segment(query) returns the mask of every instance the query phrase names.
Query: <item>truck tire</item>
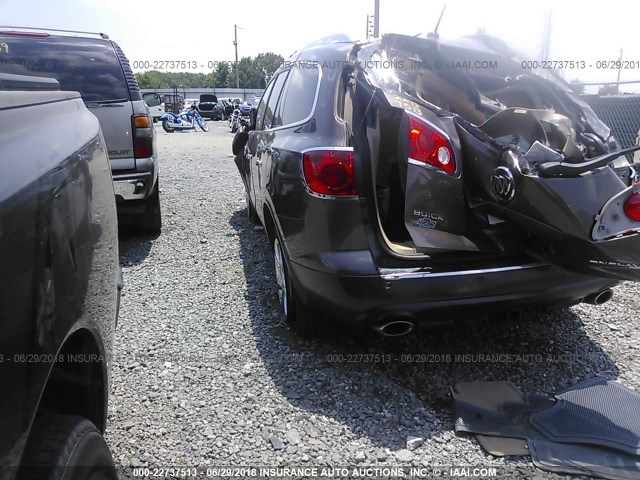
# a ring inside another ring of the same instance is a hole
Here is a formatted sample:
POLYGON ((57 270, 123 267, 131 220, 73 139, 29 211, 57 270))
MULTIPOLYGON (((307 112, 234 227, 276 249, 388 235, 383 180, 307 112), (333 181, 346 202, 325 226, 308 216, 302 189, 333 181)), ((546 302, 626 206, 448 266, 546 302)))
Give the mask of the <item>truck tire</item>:
POLYGON ((162 224, 159 191, 159 181, 158 181, 152 193, 145 201, 145 209, 138 219, 137 228, 140 234, 156 235, 161 233, 162 224))
POLYGON ((21 480, 33 480, 37 479, 56 480, 114 480, 118 478, 111 453, 103 437, 93 423, 84 418, 77 416, 54 414, 41 417, 35 420, 29 440, 17 478, 21 480))

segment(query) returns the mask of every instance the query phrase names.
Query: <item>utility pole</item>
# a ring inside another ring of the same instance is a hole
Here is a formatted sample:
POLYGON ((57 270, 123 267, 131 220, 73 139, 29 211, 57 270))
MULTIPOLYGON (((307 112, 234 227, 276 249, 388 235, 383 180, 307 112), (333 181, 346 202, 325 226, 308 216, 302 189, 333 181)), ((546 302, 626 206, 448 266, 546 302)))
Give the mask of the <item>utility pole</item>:
POLYGON ((544 61, 549 60, 550 54, 550 48, 552 28, 552 13, 550 9, 547 14, 544 31, 541 53, 541 57, 540 59, 544 61))
POLYGON ((621 48, 618 63, 617 79, 616 84, 616 89, 619 89, 620 80, 622 63, 623 51, 621 48))
POLYGON ((236 84, 236 88, 239 88, 239 81, 238 60, 238 55, 237 34, 237 25, 234 25, 234 42, 233 42, 235 49, 235 70, 236 84))
POLYGON ((380 37, 379 36, 379 28, 380 6, 380 0, 374 0, 374 29, 373 36, 376 38, 380 37))
POLYGON ((373 15, 367 14, 367 21, 366 38, 367 40, 375 37, 374 32, 374 20, 373 15))

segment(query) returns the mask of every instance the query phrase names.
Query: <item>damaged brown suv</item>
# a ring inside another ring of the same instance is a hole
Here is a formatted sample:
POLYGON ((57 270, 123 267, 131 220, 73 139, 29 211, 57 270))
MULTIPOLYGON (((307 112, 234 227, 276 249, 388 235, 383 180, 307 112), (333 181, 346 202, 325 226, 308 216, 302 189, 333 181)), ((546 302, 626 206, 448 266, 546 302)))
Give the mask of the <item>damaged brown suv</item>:
POLYGON ((527 71, 511 50, 497 39, 482 35, 447 41, 434 37, 388 35, 366 44, 327 38, 296 53, 273 77, 266 89, 248 132, 236 136, 233 153, 245 185, 250 216, 262 223, 273 246, 279 295, 286 315, 303 335, 318 332, 327 313, 358 326, 375 328, 387 335, 407 334, 416 324, 465 316, 470 312, 515 311, 542 306, 567 306, 583 301, 598 304, 609 300, 618 280, 640 280, 640 188, 637 170, 628 158, 634 149, 622 150, 606 125, 553 71, 527 71))

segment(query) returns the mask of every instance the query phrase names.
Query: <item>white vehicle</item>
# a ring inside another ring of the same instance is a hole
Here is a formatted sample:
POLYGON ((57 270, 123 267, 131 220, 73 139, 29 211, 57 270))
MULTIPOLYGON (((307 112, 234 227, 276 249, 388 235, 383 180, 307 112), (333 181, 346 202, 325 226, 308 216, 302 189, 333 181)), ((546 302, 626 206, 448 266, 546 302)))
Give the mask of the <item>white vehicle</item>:
POLYGON ((155 93, 143 93, 143 99, 149 109, 149 112, 152 118, 155 124, 165 112, 163 99, 159 94, 155 93))
POLYGON ((197 107, 199 103, 199 99, 195 99, 191 98, 192 99, 185 99, 183 105, 183 110, 187 110, 190 109, 191 105, 196 104, 196 108, 197 107))

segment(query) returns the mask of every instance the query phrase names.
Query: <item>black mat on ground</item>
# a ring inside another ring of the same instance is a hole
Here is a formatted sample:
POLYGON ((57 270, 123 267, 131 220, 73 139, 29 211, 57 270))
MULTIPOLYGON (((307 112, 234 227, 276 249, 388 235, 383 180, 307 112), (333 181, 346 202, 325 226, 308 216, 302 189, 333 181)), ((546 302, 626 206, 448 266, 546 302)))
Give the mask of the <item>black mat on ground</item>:
POLYGON ((601 377, 596 377, 580 383, 556 397, 558 400, 557 404, 548 410, 532 414, 530 422, 551 440, 556 442, 598 445, 620 450, 633 455, 640 455, 640 395, 621 385, 601 377))
MULTIPOLYGON (((493 382, 463 382, 456 384, 452 391, 454 399, 495 412, 499 412, 501 404, 505 402, 525 402, 525 396, 513 383, 501 381, 493 382)), ((521 438, 502 437, 482 435, 477 435, 476 438, 481 447, 487 452, 495 456, 518 456, 529 455, 529 448, 526 440, 521 438)))
MULTIPOLYGON (((554 442, 538 430, 529 420, 532 415, 545 412, 557 405, 554 399, 542 394, 529 394, 524 401, 513 401, 495 405, 499 401, 497 395, 490 395, 493 400, 483 402, 484 408, 462 400, 468 400, 455 386, 454 393, 456 418, 455 425, 456 432, 474 433, 485 438, 494 437, 507 440, 506 448, 516 452, 519 445, 508 440, 527 442, 527 449, 531 455, 533 463, 540 469, 552 472, 594 476, 614 480, 640 480, 640 457, 602 446, 554 442)), ((465 388, 464 392, 482 392, 483 381, 474 386, 465 388)), ((489 445, 490 448, 497 448, 500 452, 504 449, 498 440, 497 447, 489 445)), ((492 382, 484 382, 484 388, 490 391, 492 382)), ((511 392, 506 395, 510 399, 518 398, 511 392)), ((502 392, 508 392, 509 388, 503 388, 502 392)))
POLYGON ((455 424, 455 431, 502 437, 527 439, 537 435, 541 436, 529 422, 529 417, 533 414, 548 409, 556 403, 553 399, 545 395, 534 394, 526 396, 526 402, 507 402, 502 404, 499 411, 491 411, 466 402, 456 401, 455 406, 456 419, 455 424))
POLYGON ((536 439, 529 439, 529 448, 534 465, 544 470, 560 473, 586 474, 614 480, 640 480, 640 457, 604 447, 573 444, 559 443, 548 440, 540 435, 536 439))
POLYGON ((527 440, 518 438, 508 437, 500 437, 484 435, 476 435, 477 441, 484 450, 492 455, 500 457, 511 456, 525 456, 530 454, 527 440))

